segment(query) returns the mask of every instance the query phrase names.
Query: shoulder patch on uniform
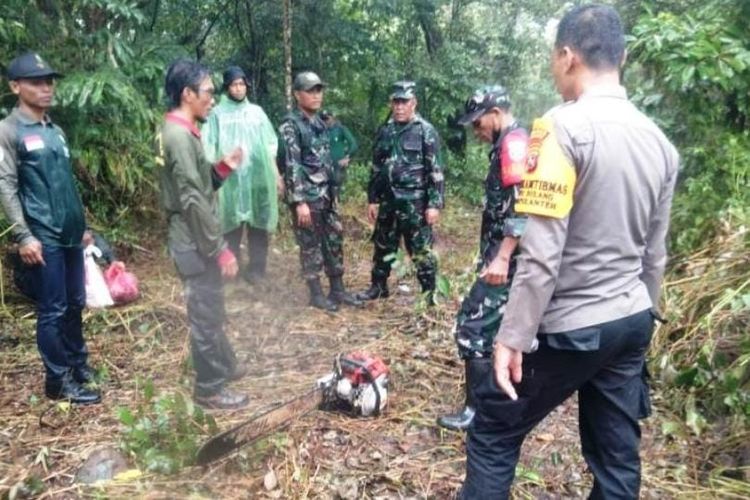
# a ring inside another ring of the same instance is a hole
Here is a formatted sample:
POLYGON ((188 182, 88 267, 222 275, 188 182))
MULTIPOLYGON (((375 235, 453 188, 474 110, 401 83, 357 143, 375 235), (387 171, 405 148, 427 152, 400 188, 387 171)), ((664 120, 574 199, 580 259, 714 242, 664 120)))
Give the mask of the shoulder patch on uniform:
POLYGON ((508 187, 520 183, 525 170, 527 154, 528 136, 524 129, 519 128, 511 131, 503 138, 501 146, 500 164, 501 176, 503 187, 508 187))
POLYGON ((567 216, 573 206, 573 193, 576 181, 576 171, 570 160, 563 151, 556 136, 553 122, 551 118, 535 119, 529 143, 526 171, 523 175, 516 205, 516 212, 559 218, 567 216))

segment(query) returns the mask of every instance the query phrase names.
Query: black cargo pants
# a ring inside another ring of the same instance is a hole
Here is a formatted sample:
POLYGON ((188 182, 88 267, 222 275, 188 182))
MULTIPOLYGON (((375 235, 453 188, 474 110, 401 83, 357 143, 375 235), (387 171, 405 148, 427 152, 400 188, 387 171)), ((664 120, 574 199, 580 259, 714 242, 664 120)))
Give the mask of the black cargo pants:
POLYGON ((460 498, 489 500, 508 499, 523 439, 547 414, 578 390, 579 430, 583 455, 595 479, 590 499, 638 499, 640 484, 640 461, 639 457, 640 431, 638 420, 649 413, 648 389, 644 377, 644 358, 653 333, 654 316, 647 310, 624 318, 579 330, 551 335, 539 335, 539 349, 533 353, 524 355, 522 382, 517 385, 518 400, 512 401, 499 389, 494 379, 491 359, 472 360, 468 386, 473 393, 477 413, 467 435, 467 472, 460 498))
POLYGON ((222 389, 235 369, 237 363, 235 354, 224 331, 225 314, 223 282, 219 266, 214 259, 204 258, 195 251, 172 251, 171 252, 184 285, 190 334, 191 352, 196 378, 194 391, 197 396, 209 396, 216 393, 222 389))
POLYGON ((248 261, 246 273, 254 277, 264 277, 266 273, 269 242, 269 232, 263 229, 254 227, 246 223, 242 223, 239 227, 223 235, 239 263, 241 259, 240 250, 243 231, 247 233, 247 255, 248 261))

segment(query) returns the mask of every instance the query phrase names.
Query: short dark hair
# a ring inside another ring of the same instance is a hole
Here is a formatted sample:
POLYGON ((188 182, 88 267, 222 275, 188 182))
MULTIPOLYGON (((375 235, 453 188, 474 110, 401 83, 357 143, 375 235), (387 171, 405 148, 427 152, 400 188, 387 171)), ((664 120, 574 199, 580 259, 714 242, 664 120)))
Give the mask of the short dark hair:
POLYGON ((178 59, 171 63, 167 71, 164 87, 168 102, 168 107, 170 110, 180 106, 182 93, 186 87, 198 92, 202 81, 210 75, 210 71, 203 65, 197 62, 187 59, 178 59))
POLYGON ((584 64, 590 68, 596 70, 614 69, 619 67, 623 60, 625 47, 623 28, 620 17, 616 10, 610 6, 597 4, 591 4, 573 8, 567 12, 559 23, 554 47, 559 48, 567 46, 582 56, 584 64))

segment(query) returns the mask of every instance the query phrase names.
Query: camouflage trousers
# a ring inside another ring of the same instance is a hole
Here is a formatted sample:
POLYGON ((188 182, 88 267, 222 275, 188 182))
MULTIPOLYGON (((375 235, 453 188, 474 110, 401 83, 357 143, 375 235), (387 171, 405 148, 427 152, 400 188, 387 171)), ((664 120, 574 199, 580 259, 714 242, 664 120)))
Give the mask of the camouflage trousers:
POLYGON ((463 301, 456 320, 454 334, 460 357, 464 359, 491 357, 493 350, 493 343, 500 326, 508 300, 510 288, 510 281, 504 285, 491 285, 478 278, 463 301))
POLYGON ((300 257, 303 279, 312 280, 318 278, 322 270, 325 269, 325 274, 330 277, 342 276, 344 272, 343 257, 343 228, 338 214, 332 207, 317 209, 310 205, 312 224, 308 228, 299 227, 296 222, 296 212, 292 208, 292 214, 295 237, 300 250, 300 257))
POLYGON ((434 288, 435 277, 437 270, 437 260, 432 251, 433 235, 431 226, 426 223, 425 216, 426 205, 423 201, 385 200, 380 204, 372 240, 374 244, 373 266, 372 273, 373 280, 379 279, 384 280, 389 276, 391 268, 391 261, 388 256, 397 252, 401 237, 403 237, 405 248, 417 267, 417 276, 422 285, 434 288))

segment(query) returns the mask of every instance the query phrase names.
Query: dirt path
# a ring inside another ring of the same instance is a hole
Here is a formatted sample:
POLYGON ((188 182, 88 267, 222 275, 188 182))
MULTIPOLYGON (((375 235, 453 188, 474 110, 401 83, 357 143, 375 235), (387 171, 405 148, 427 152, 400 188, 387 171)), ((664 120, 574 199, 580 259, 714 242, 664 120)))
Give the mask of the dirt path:
MULTIPOLYGON (((460 403, 462 368, 456 357, 451 331, 461 289, 469 284, 476 243, 476 211, 457 209, 445 215, 437 243, 442 269, 454 285, 453 295, 431 311, 420 306, 414 276, 404 278, 399 287, 392 278, 393 297, 358 310, 346 309, 334 315, 307 308, 307 295, 298 277, 297 253, 287 230, 274 239, 269 280, 255 287, 236 282, 227 287, 228 332, 240 355, 248 358, 252 372, 235 386, 252 394, 250 409, 215 416, 222 429, 262 409, 306 391, 315 379, 328 371, 335 353, 364 348, 385 357, 392 369, 390 407, 379 419, 359 419, 315 411, 262 443, 204 469, 190 467, 173 476, 146 475, 134 481, 93 488, 70 484, 79 465, 95 448, 118 444, 121 427, 116 418, 117 407, 134 406, 145 380, 152 380, 158 391, 189 393, 191 377, 183 362, 188 353, 181 288, 167 259, 159 254, 148 258, 135 256, 135 269, 143 281, 144 300, 131 307, 87 314, 86 323, 94 363, 106 368, 105 403, 96 407, 72 409, 52 426, 40 424, 40 417, 51 407, 41 394, 41 371, 33 343, 33 319, 27 306, 13 306, 14 320, 4 316, 0 334, 15 341, 3 344, 0 380, 0 492, 35 477, 41 482, 40 497, 54 498, 103 497, 198 498, 452 498, 461 485, 464 469, 463 435, 442 431, 434 424, 436 416, 460 403)), ((570 400, 541 424, 526 441, 515 487, 518 498, 577 498, 586 496, 591 480, 578 450, 576 401, 570 400)), ((644 426, 644 498, 668 498, 680 491, 669 486, 675 460, 683 462, 685 475, 698 459, 685 450, 675 457, 679 445, 654 434, 660 418, 653 418, 644 426)), ((366 229, 352 210, 347 218, 347 284, 355 290, 367 285, 371 250, 366 229)), ((695 495, 705 498, 705 492, 696 487, 695 495)))

